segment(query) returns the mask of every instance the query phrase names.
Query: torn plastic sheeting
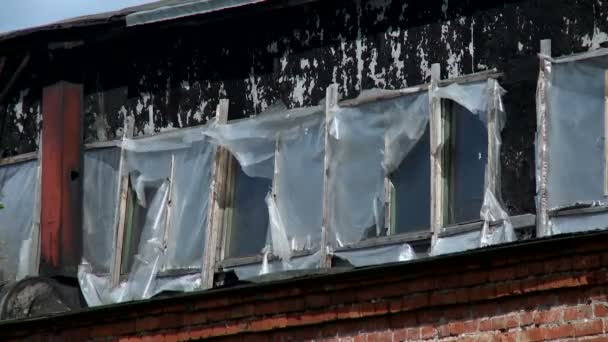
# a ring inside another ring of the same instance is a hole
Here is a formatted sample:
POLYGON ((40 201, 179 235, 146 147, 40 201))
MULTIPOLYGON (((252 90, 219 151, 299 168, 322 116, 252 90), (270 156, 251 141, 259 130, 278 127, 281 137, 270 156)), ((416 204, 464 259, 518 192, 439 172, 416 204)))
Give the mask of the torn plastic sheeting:
POLYGON ((608 229, 608 212, 599 212, 597 213, 581 214, 577 215, 552 217, 549 224, 552 235, 559 234, 575 233, 593 230, 608 229))
POLYGON ((317 250, 321 248, 321 238, 323 191, 325 144, 325 123, 321 119, 313 125, 304 129, 297 135, 290 139, 280 139, 278 149, 278 156, 276 160, 279 176, 275 183, 276 204, 284 225, 290 251, 317 250))
POLYGON ((19 280, 18 276, 32 275, 30 268, 32 255, 28 251, 32 252, 33 226, 36 187, 38 176, 38 160, 0 166, 0 202, 4 207, 0 212, 0 281, 19 280))
POLYGON ((465 233, 456 235, 441 237, 437 238, 429 253, 432 256, 461 252, 464 251, 479 248, 481 239, 481 230, 475 230, 465 233))
POLYGON ((377 247, 374 247, 349 251, 347 250, 334 252, 335 256, 348 260, 353 266, 358 267, 396 262, 400 262, 413 260, 416 258, 416 254, 413 249, 409 244, 405 243, 406 244, 401 244, 377 247))
MULTIPOLYGON (((197 136, 186 131, 181 139, 178 134, 173 134, 174 138, 188 141, 187 146, 172 150, 173 144, 164 145, 157 143, 166 137, 152 137, 157 151, 149 149, 133 149, 125 151, 123 174, 129 175, 135 188, 137 184, 154 189, 152 198, 137 201, 144 205, 145 215, 136 256, 127 279, 114 289, 109 284, 109 276, 98 274, 85 259, 79 270, 79 280, 86 299, 90 306, 149 298, 161 291, 168 290, 180 291, 194 289, 190 281, 193 277, 200 280, 200 271, 202 267, 205 239, 206 220, 211 178, 211 169, 216 148, 202 137, 199 130, 197 136), (199 273, 198 276, 159 277, 159 271, 190 269, 199 273), (170 207, 171 215, 166 215, 170 207), (198 137, 198 141, 189 137, 198 137), (173 178, 171 176, 173 162, 173 178)), ((145 139, 138 139, 137 144, 145 145, 145 139)))
POLYGON ((126 151, 137 152, 154 152, 169 151, 188 148, 195 142, 203 141, 206 138, 201 134, 201 130, 205 130, 205 126, 198 126, 200 127, 195 127, 176 129, 172 131, 163 132, 153 136, 148 136, 140 138, 124 138, 119 146, 126 151))
POLYGON ((213 121, 207 128, 203 130, 203 134, 208 136, 217 144, 226 148, 235 156, 245 173, 251 177, 259 177, 273 179, 273 163, 277 138, 290 140, 303 132, 302 130, 318 124, 324 120, 324 110, 321 106, 290 109, 281 104, 277 104, 270 107, 258 116, 224 124, 213 121))
POLYGON ((494 195, 490 190, 485 190, 484 201, 481 210, 481 217, 484 221, 480 241, 480 247, 515 241, 516 239, 515 233, 509 215, 502 209, 502 205, 498 202, 494 195))
POLYGON ((85 151, 84 156, 83 201, 83 258, 89 262, 93 272, 100 274, 110 274, 112 256, 114 249, 114 234, 116 211, 116 204, 118 199, 120 148, 105 148, 85 151))
POLYGON ((432 95, 439 98, 452 100, 465 108, 473 114, 478 115, 479 119, 486 124, 488 136, 488 150, 484 181, 484 200, 480 212, 480 217, 485 221, 481 233, 479 245, 480 247, 489 245, 514 241, 515 236, 509 216, 504 209, 500 194, 500 163, 501 133, 506 121, 506 115, 501 97, 505 92, 495 79, 490 78, 486 81, 463 84, 452 84, 434 91, 432 95), (495 222, 499 222, 499 226, 492 226, 495 222))
POLYGON ((294 257, 288 262, 284 262, 280 260, 275 260, 268 262, 266 259, 266 264, 264 267, 264 262, 262 263, 251 264, 224 268, 224 270, 233 270, 239 279, 247 279, 270 273, 274 273, 284 271, 298 270, 315 269, 320 269, 321 253, 322 252, 318 251, 306 256, 294 257))
POLYGON ((324 110, 322 106, 288 109, 282 104, 270 106, 264 113, 255 117, 226 124, 213 123, 202 133, 210 137, 215 143, 227 148, 236 158, 247 176, 274 179, 273 198, 266 198, 269 212, 273 255, 279 256, 284 260, 289 260, 293 250, 315 250, 319 248, 321 238, 323 186, 323 173, 325 122, 324 110))
POLYGON ((596 58, 572 62, 549 65, 543 81, 547 92, 546 103, 541 103, 540 106, 548 106, 547 125, 546 161, 547 165, 547 210, 570 206, 577 203, 608 203, 604 195, 604 184, 605 160, 604 156, 605 82, 605 71, 608 67, 608 55, 596 58))
POLYGON ((352 107, 339 107, 334 109, 330 121, 329 142, 329 164, 328 187, 331 191, 328 203, 330 214, 330 234, 334 247, 348 246, 370 237, 376 236, 384 230, 384 203, 385 199, 384 180, 386 175, 396 169, 423 134, 429 119, 428 100, 428 93, 420 92, 386 100, 368 103, 352 107))

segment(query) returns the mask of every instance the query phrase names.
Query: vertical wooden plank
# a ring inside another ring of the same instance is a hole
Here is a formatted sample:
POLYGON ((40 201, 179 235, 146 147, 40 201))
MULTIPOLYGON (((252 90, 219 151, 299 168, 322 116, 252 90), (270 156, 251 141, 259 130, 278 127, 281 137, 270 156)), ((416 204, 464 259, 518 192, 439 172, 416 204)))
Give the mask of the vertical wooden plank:
MULTIPOLYGON (((539 190, 539 201, 540 203, 537 215, 538 220, 537 229, 537 237, 541 237, 549 234, 548 203, 548 191, 547 187, 548 169, 548 118, 550 111, 548 100, 548 93, 547 84, 539 84, 537 91, 537 107, 540 108, 538 120, 539 129, 537 143, 539 144, 540 164, 540 184, 537 185, 539 190)), ((551 39, 545 40, 541 40, 540 45, 541 55, 551 57, 551 39)), ((540 76, 546 78, 551 77, 547 73, 546 64, 551 62, 541 59, 540 76)))
POLYGON ((82 213, 82 102, 83 94, 82 85, 65 82, 60 82, 44 88, 43 93, 42 113, 44 125, 42 136, 42 144, 44 148, 41 160, 42 170, 41 191, 41 270, 43 275, 55 275, 76 276, 78 266, 81 260, 82 252, 82 233, 81 229, 82 213))
MULTIPOLYGON (((127 204, 129 189, 129 178, 125 171, 126 157, 126 151, 122 148, 121 151, 119 166, 119 175, 120 179, 118 185, 118 195, 117 208, 115 220, 115 248, 113 256, 113 260, 111 270, 111 285, 115 287, 119 284, 122 264, 125 229, 125 225, 127 221, 127 204)), ((124 124, 124 133, 123 140, 126 138, 132 138, 134 126, 133 119, 131 116, 126 116, 124 124)))
POLYGON ((604 75, 604 196, 608 196, 608 70, 605 70, 604 75))
POLYGON ((331 157, 331 152, 329 146, 329 132, 335 109, 337 108, 338 98, 338 84, 332 84, 326 89, 325 114, 325 143, 323 193, 322 229, 321 248, 321 268, 331 268, 331 255, 328 254, 328 246, 330 239, 330 231, 332 228, 330 225, 330 218, 332 214, 330 211, 330 197, 332 189, 329 188, 329 177, 331 177, 329 164, 331 157))
MULTIPOLYGON (((229 151, 219 146, 216 151, 211 174, 212 179, 210 189, 210 195, 208 204, 207 227, 205 234, 204 256, 202 274, 201 276, 202 280, 203 288, 212 288, 216 266, 220 252, 222 248, 220 245, 224 228, 224 213, 223 209, 225 206, 224 199, 227 180, 229 151)), ((228 113, 229 103, 227 99, 222 99, 218 105, 216 111, 216 117, 218 122, 224 124, 228 122, 228 113)))
POLYGON ((175 154, 172 154, 171 157, 170 171, 169 182, 168 199, 166 203, 167 209, 165 220, 165 229, 164 234, 163 243, 166 248, 167 242, 170 235, 171 230, 174 228, 172 220, 173 210, 173 196, 175 176, 175 154))
MULTIPOLYGON (((391 179, 390 174, 386 173, 384 181, 385 200, 384 207, 384 228, 387 229, 387 235, 392 235, 395 233, 395 229, 393 219, 393 203, 395 199, 394 187, 391 179)), ((385 136, 384 141, 385 146, 384 148, 386 152, 388 149, 389 138, 385 136)), ((385 152, 385 166, 386 164, 387 155, 385 152)))
POLYGON ((445 221, 445 181, 443 169, 443 153, 445 133, 444 130, 441 100, 433 96, 434 92, 438 89, 440 77, 440 64, 433 64, 431 68, 431 84, 429 88, 430 114, 430 120, 431 176, 431 227, 433 234, 433 242, 435 241, 443 226, 445 221))

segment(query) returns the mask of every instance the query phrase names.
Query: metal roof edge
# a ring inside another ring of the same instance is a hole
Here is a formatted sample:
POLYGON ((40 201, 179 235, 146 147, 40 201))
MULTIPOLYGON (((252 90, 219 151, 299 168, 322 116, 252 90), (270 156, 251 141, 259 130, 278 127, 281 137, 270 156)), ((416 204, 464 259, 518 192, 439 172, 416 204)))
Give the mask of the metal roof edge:
POLYGON ((126 27, 141 25, 163 21, 177 19, 190 16, 214 12, 239 7, 265 2, 269 0, 199 0, 170 6, 164 6, 154 9, 135 12, 126 15, 126 27))

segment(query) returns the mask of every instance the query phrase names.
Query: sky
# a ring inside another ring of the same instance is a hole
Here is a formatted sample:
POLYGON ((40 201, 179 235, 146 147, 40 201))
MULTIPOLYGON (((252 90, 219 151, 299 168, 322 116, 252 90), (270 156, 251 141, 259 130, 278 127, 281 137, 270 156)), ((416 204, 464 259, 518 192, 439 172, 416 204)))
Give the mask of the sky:
POLYGON ((12 31, 33 27, 49 24, 58 21, 80 16, 112 11, 128 7, 156 1, 154 0, 0 0, 0 34, 12 31))

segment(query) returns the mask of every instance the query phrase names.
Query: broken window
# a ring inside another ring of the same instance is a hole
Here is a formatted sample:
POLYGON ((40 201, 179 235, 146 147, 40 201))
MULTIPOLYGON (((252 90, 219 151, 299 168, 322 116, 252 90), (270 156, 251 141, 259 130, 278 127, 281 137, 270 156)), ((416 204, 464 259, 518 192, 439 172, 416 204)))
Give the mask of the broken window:
POLYGON ((289 269, 316 264, 303 261, 306 255, 315 255, 321 245, 323 186, 324 140, 325 133, 323 107, 302 108, 290 110, 279 104, 271 107, 257 117, 221 124, 214 124, 205 132, 218 144, 228 149, 238 161, 235 174, 228 182, 232 184, 234 195, 233 207, 222 209, 228 212, 228 219, 222 228, 227 236, 224 246, 224 269, 232 265, 241 276, 265 273, 275 269, 289 269), (263 269, 263 257, 266 263, 267 268, 263 269), (258 257, 251 258, 252 253, 258 257))
POLYGON ((243 171, 239 164, 235 165, 237 169, 234 181, 234 208, 230 208, 228 215, 232 216, 230 223, 226 228, 228 231, 228 237, 226 243, 226 256, 229 258, 241 257, 260 254, 264 248, 267 242, 268 227, 269 223, 268 214, 268 210, 265 201, 266 196, 271 189, 272 183, 270 179, 258 177, 250 177, 243 171))
POLYGON ((20 280, 24 277, 37 274, 38 262, 35 256, 38 247, 39 219, 40 215, 39 198, 39 169, 37 159, 23 162, 0 166, 0 203, 4 206, 0 210, 0 282, 20 280))
MULTIPOLYGON (((206 235, 208 206, 211 183, 211 170, 215 147, 207 142, 198 129, 185 129, 140 139, 126 139, 119 143, 122 149, 102 161, 98 173, 111 177, 116 187, 106 188, 106 192, 116 195, 115 206, 106 210, 116 212, 113 221, 109 222, 110 213, 104 219, 94 222, 100 231, 108 229, 116 236, 110 249, 95 253, 108 253, 113 256, 114 266, 110 266, 111 276, 95 274, 93 265, 88 261, 79 268, 79 279, 84 296, 90 306, 147 298, 165 290, 186 291, 200 288, 206 235), (128 187, 122 186, 125 181, 130 183, 128 187), (118 158, 118 168, 114 167, 118 158)), ((102 186, 91 181, 96 172, 94 168, 86 169, 92 158, 85 158, 90 160, 85 166, 85 187, 102 186)), ((91 246, 85 243, 85 255, 92 255, 91 246)), ((94 247, 98 250, 104 246, 104 242, 94 247)))
POLYGON ((434 161, 440 165, 433 177, 433 189, 437 206, 434 215, 437 219, 435 230, 438 236, 430 254, 442 254, 511 241, 515 239, 512 225, 501 201, 499 182, 500 177, 499 162, 501 140, 500 133, 504 124, 504 111, 501 99, 502 90, 495 79, 489 78, 486 80, 454 83, 441 87, 433 85, 433 100, 437 109, 432 117, 439 137, 436 143, 434 161))
POLYGON ((120 148, 114 147, 109 148, 89 149, 84 152, 83 204, 83 258, 90 264, 92 272, 101 275, 111 273, 112 254, 115 241, 114 233, 118 195, 120 152, 120 148))
POLYGON ((607 91, 608 50, 602 49, 583 54, 551 59, 549 49, 541 57, 541 67, 537 95, 537 114, 539 130, 537 136, 537 171, 538 203, 540 216, 538 236, 575 232, 606 227, 608 200, 607 144, 606 135, 607 91))
POLYGON ((447 151, 448 187, 446 224, 450 225, 480 220, 479 212, 483 202, 485 171, 487 156, 487 146, 488 142, 486 125, 479 118, 464 107, 452 101, 446 101, 445 105, 446 115, 446 127, 449 132, 448 141, 449 147, 447 151))

